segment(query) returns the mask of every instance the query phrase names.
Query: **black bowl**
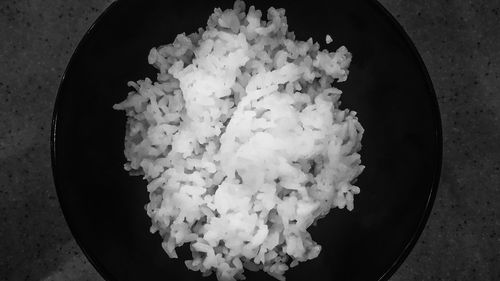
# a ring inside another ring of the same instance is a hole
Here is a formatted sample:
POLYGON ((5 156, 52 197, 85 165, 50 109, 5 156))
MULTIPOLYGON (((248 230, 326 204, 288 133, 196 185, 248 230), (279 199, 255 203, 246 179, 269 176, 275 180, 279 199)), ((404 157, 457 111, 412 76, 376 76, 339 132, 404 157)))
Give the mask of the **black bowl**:
MULTIPOLYGON (((440 115, 432 84, 424 65, 413 44, 394 18, 376 1, 340 1, 312 0, 305 3, 277 0, 271 5, 286 8, 290 28, 302 41, 311 37, 323 43, 326 34, 331 34, 335 41, 327 47, 331 50, 345 44, 354 56, 348 81, 337 86, 344 91, 342 106, 359 112, 359 119, 366 130, 363 141, 362 160, 367 167, 357 181, 362 191, 356 198, 354 212, 335 209, 310 230, 314 239, 324 247, 318 258, 301 264, 286 273, 288 280, 387 280, 408 255, 423 229, 432 207, 439 181, 442 151, 440 115)), ((129 90, 125 82, 156 76, 156 70, 147 64, 147 56, 151 47, 172 42, 177 33, 191 33, 204 26, 214 7, 231 8, 233 1, 134 1, 120 0, 110 5, 83 38, 72 57, 60 86, 54 111, 51 139, 53 173, 60 203, 69 226, 76 240, 91 262, 106 280, 215 280, 214 276, 203 278, 200 273, 187 270, 182 261, 189 254, 184 247, 180 254, 181 259, 169 259, 160 246, 161 236, 149 233, 150 221, 143 209, 149 197, 141 177, 131 177, 124 170, 123 141, 126 119, 124 113, 112 109, 112 105, 123 100, 129 90)), ((275 280, 263 272, 246 272, 248 280, 275 280)), ((270 4, 263 0, 248 2, 266 11, 270 4)))

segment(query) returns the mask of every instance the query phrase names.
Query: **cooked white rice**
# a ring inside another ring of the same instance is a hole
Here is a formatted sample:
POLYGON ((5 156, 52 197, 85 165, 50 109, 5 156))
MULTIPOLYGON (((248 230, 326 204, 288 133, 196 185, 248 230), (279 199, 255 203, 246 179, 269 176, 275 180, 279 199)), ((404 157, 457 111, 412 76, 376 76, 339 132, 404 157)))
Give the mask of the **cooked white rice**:
POLYGON ((325 38, 326 45, 327 44, 329 44, 333 42, 333 39, 332 38, 328 33, 325 38))
POLYGON ((152 49, 147 60, 159 70, 155 83, 148 79, 128 83, 134 89, 123 102, 113 108, 126 111, 128 120, 125 141, 126 170, 144 175, 150 196, 146 209, 152 220, 151 233, 158 231, 165 241, 161 244, 171 258, 177 258, 175 248, 189 242, 193 258, 184 262, 188 268, 208 275, 215 271, 219 280, 244 279, 244 269, 263 270, 282 281, 288 268, 318 256, 322 247, 313 241, 306 228, 335 208, 353 210, 353 196, 361 191, 353 182, 363 169, 358 152, 363 131, 354 111, 339 109, 341 92, 331 84, 347 80, 351 55, 344 46, 335 52, 321 51, 318 42, 295 40, 294 34, 288 30, 284 9, 269 8, 266 21, 261 19, 262 13, 252 6, 246 11, 244 2, 236 1, 232 10, 215 9, 208 21, 207 27, 189 35, 179 34, 173 43, 152 49))

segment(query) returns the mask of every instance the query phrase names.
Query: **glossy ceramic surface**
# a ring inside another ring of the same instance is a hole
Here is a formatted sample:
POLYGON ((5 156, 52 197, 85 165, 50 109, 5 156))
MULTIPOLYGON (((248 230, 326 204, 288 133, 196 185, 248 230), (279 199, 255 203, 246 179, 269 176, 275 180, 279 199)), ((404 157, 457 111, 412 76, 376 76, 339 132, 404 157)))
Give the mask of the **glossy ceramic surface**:
MULTIPOLYGON (((337 85, 343 91, 342 106, 357 111, 359 119, 366 131, 363 139, 362 160, 367 167, 357 182, 362 191, 355 199, 355 211, 334 210, 310 230, 314 240, 324 247, 318 259, 303 263, 287 272, 287 280, 387 280, 407 256, 423 229, 432 205, 438 185, 441 163, 441 132, 439 112, 433 88, 424 65, 412 43, 396 21, 375 1, 246 1, 262 11, 271 6, 286 8, 289 26, 302 41, 310 37, 324 45, 325 34, 331 34, 335 42, 327 46, 331 51, 343 44, 354 54, 348 81, 337 85)), ((112 105, 123 100, 128 92, 127 81, 156 77, 156 70, 146 62, 150 47, 171 43, 178 33, 190 33, 203 26, 214 7, 231 8, 232 1, 136 1, 118 0, 107 9, 81 41, 68 66, 60 87, 55 107, 51 140, 53 171, 60 203, 73 235, 91 262, 107 280, 216 280, 215 275, 203 279, 200 273, 187 270, 182 260, 190 256, 186 248, 180 251, 180 259, 170 260, 160 245, 160 235, 149 233, 150 221, 143 209, 149 198, 143 181, 140 177, 131 177, 123 169, 123 138, 125 131, 125 114, 112 109, 112 105)), ((263 272, 246 272, 247 280, 275 280, 263 272)))

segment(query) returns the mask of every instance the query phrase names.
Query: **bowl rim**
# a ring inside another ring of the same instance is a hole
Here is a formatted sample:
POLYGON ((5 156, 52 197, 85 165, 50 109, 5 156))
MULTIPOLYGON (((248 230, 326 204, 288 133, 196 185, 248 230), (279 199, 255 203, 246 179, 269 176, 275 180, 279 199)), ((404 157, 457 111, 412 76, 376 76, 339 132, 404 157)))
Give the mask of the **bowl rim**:
POLYGON ((83 245, 82 241, 77 232, 72 225, 66 210, 68 208, 62 199, 62 186, 58 183, 57 168, 57 153, 56 149, 57 143, 57 122, 63 94, 64 96, 63 87, 66 76, 74 63, 75 58, 84 44, 88 41, 95 28, 116 7, 121 0, 115 0, 109 4, 90 26, 83 36, 74 50, 64 71, 61 77, 53 108, 52 117, 50 137, 50 142, 51 164, 53 180, 60 207, 67 225, 76 243, 90 263, 101 276, 104 280, 115 281, 119 280, 113 275, 100 263, 91 255, 83 245))
POLYGON ((442 167, 443 146, 442 135, 442 125, 440 109, 433 83, 425 64, 415 45, 408 34, 403 27, 391 13, 377 0, 367 0, 381 11, 390 22, 405 41, 424 76, 428 91, 428 98, 431 103, 431 110, 433 114, 432 118, 436 124, 435 133, 436 141, 435 146, 437 150, 434 156, 434 160, 436 164, 436 168, 433 172, 432 178, 431 189, 427 199, 426 205, 418 223, 417 228, 413 235, 407 243, 403 250, 388 269, 379 277, 378 281, 387 281, 396 272, 406 259, 415 246, 423 231, 431 214, 432 210, 439 186, 442 167))
MULTIPOLYGON (((416 229, 401 252, 393 262, 377 280, 380 281, 387 281, 398 269, 406 259, 415 246, 423 231, 430 216, 432 210, 439 186, 442 167, 443 150, 442 129, 442 123, 439 105, 433 83, 425 64, 415 45, 406 31, 393 15, 377 0, 366 0, 368 4, 373 5, 375 10, 380 11, 382 15, 386 18, 404 40, 406 45, 410 50, 412 55, 424 77, 427 89, 427 93, 433 115, 432 118, 435 123, 435 142, 434 146, 437 150, 434 156, 434 162, 437 166, 433 172, 430 192, 427 198, 424 210, 417 225, 416 229)), ((83 246, 81 239, 70 222, 67 212, 67 207, 62 198, 62 186, 58 183, 57 168, 57 153, 56 149, 57 125, 58 115, 62 97, 64 93, 62 89, 68 72, 72 68, 75 58, 84 44, 88 41, 94 30, 103 20, 108 15, 119 5, 128 0, 115 0, 109 4, 90 26, 74 50, 64 71, 61 77, 55 100, 53 107, 50 138, 50 145, 52 176, 58 199, 64 218, 69 229, 78 246, 95 269, 102 276, 104 280, 113 281, 119 280, 106 269, 104 265, 100 263, 93 257, 89 253, 83 246)))

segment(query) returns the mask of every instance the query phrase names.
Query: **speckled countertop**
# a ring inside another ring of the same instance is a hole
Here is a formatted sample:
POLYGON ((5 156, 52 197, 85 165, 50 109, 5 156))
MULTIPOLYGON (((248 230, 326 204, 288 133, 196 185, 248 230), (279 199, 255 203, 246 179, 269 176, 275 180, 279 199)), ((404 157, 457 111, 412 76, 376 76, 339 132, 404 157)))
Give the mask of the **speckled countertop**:
MULTIPOLYGON (((427 66, 435 86, 442 114, 444 146, 444 156, 441 184, 431 216, 417 245, 390 281, 409 280, 500 280, 500 125, 500 1, 428 0, 381 0, 382 4, 398 19, 415 43, 427 66)), ((0 0, 0 280, 102 280, 76 245, 67 227, 59 207, 51 175, 49 137, 52 108, 61 76, 76 45, 94 20, 109 4, 112 0, 0 0)))

